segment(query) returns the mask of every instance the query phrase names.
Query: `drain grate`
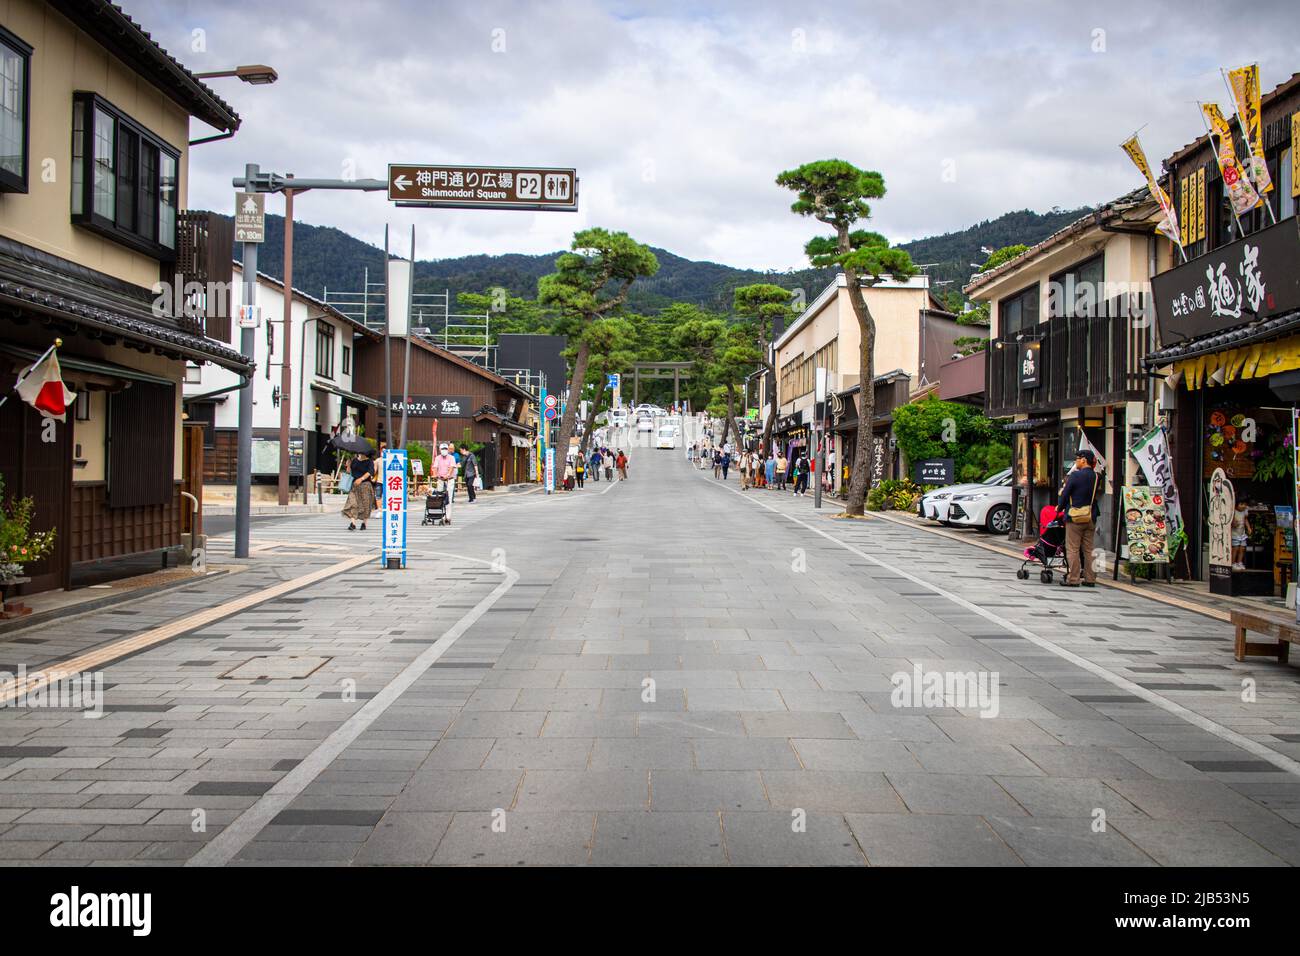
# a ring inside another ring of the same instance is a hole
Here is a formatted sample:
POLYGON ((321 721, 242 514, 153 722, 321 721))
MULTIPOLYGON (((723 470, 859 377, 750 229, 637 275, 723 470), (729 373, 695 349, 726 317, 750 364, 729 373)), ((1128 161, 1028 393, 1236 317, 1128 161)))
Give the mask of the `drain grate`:
POLYGON ((330 661, 332 657, 302 656, 258 656, 250 659, 221 675, 223 679, 242 680, 297 679, 306 678, 330 661))

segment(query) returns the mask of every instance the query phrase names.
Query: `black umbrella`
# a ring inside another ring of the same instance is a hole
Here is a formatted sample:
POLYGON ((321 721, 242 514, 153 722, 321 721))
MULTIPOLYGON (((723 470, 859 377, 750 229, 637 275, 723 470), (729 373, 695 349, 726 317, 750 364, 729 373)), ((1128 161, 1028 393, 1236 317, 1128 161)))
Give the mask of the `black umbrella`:
POLYGON ((331 439, 331 444, 336 448, 344 452, 375 454, 375 449, 368 440, 362 437, 346 438, 337 436, 331 439))

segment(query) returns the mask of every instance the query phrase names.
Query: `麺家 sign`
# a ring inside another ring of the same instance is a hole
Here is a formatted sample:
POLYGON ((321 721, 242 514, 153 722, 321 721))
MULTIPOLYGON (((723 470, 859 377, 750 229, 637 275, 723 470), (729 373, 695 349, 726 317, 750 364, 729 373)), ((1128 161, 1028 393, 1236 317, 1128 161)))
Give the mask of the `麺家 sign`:
POLYGON ((1153 277, 1152 290, 1161 341, 1167 345, 1190 338, 1252 322, 1300 307, 1300 234, 1296 231, 1300 220, 1294 216, 1153 277))
POLYGON ((575 169, 390 164, 388 180, 388 198, 401 204, 462 208, 484 208, 577 211, 577 177, 575 169))

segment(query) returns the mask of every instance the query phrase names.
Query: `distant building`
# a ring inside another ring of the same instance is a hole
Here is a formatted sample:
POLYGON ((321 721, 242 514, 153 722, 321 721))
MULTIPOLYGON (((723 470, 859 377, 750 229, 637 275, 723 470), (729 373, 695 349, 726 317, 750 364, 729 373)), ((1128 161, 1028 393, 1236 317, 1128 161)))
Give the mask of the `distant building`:
MULTIPOLYGON (((290 481, 300 486, 314 470, 331 471, 334 459, 326 446, 331 432, 349 417, 360 424, 365 407, 377 407, 380 401, 359 394, 352 385, 358 340, 380 341, 382 336, 322 301, 297 289, 293 291, 290 355, 285 356, 283 323, 284 289, 282 281, 264 273, 257 274, 256 302, 261 308, 263 325, 254 337, 257 372, 253 377, 253 481, 274 484, 279 472, 279 432, 282 402, 290 403, 290 481), (279 366, 287 357, 293 373, 290 394, 282 396, 279 366)), ((203 424, 204 480, 213 485, 230 485, 225 491, 232 494, 236 478, 239 376, 223 368, 190 366, 186 374, 185 403, 189 421, 203 424)), ((210 334, 233 349, 242 331, 228 322, 220 330, 210 329, 210 334)), ((234 265, 233 277, 242 284, 242 267, 234 265)))

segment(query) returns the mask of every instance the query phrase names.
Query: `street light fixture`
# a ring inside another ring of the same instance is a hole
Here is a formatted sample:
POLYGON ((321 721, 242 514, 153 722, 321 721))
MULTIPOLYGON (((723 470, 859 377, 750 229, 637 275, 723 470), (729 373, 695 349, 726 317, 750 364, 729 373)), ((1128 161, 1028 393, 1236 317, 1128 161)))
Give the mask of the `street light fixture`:
MULTIPOLYGON (((278 75, 272 67, 260 64, 256 65, 242 65, 231 70, 206 72, 194 74, 196 79, 206 79, 236 77, 242 81, 255 85, 268 85, 278 80, 278 75)), ((188 145, 194 146, 216 141, 232 138, 236 131, 232 129, 223 133, 191 140, 188 145)))
POLYGON ((260 64, 242 65, 230 70, 205 72, 194 74, 197 79, 206 79, 235 77, 244 82, 254 85, 268 85, 275 82, 278 78, 278 74, 272 67, 260 64))

